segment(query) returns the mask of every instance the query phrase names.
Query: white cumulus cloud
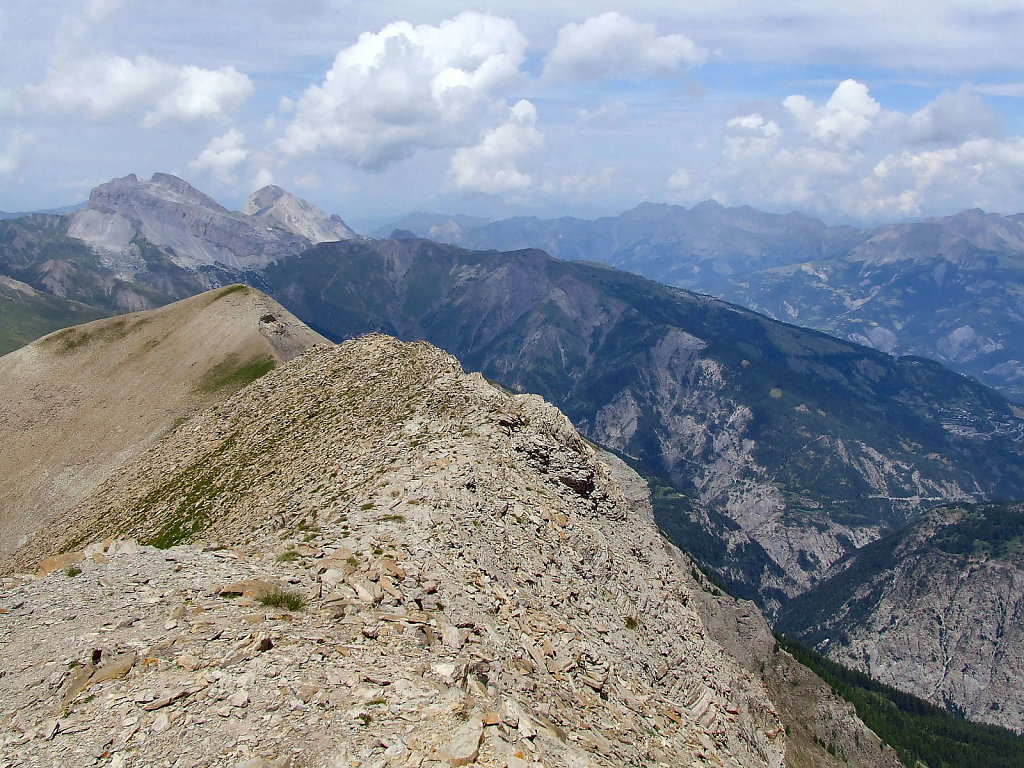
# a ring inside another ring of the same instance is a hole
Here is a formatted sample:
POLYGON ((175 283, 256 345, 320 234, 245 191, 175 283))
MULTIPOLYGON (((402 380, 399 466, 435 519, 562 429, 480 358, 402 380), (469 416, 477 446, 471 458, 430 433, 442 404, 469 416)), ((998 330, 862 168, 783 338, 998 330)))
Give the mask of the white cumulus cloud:
POLYGON ((767 120, 758 112, 730 119, 726 124, 725 151, 726 156, 732 159, 744 157, 754 159, 768 155, 775 149, 782 134, 780 126, 774 120, 767 120))
POLYGON ((169 119, 188 121, 224 117, 248 98, 254 90, 250 78, 230 66, 212 70, 191 66, 176 66, 141 54, 133 60, 120 56, 94 57, 81 61, 64 60, 53 66, 42 84, 26 87, 27 101, 36 110, 59 112, 81 112, 92 118, 100 118, 128 111, 145 110, 143 123, 150 126, 169 119))
POLYGON ((520 100, 510 109, 508 119, 504 124, 487 131, 478 145, 457 150, 450 161, 449 176, 454 187, 460 191, 496 195, 523 191, 531 186, 532 182, 530 175, 519 170, 516 163, 542 144, 543 139, 536 127, 537 112, 533 104, 525 100, 520 100))
POLYGON ((708 52, 683 35, 675 34, 659 36, 654 24, 638 22, 620 12, 609 12, 590 18, 580 24, 570 23, 559 29, 556 44, 547 57, 544 73, 553 77, 579 81, 651 75, 662 75, 677 72, 687 66, 699 65, 707 60, 708 52))
POLYGON ((245 135, 236 128, 231 128, 228 132, 211 140, 195 159, 189 163, 189 168, 193 171, 199 173, 208 173, 223 180, 230 180, 236 168, 247 159, 250 153, 245 147, 245 135))
POLYGON ((227 113, 241 105, 254 91, 250 78, 231 67, 210 70, 192 66, 185 66, 177 69, 170 82, 171 90, 157 100, 153 110, 145 116, 146 124, 155 124, 167 119, 191 121, 226 117, 227 113))
POLYGON ((801 129, 819 141, 836 143, 844 146, 859 139, 869 131, 881 111, 881 106, 870 94, 867 86, 853 79, 847 79, 838 85, 824 106, 820 107, 803 95, 792 95, 783 100, 783 105, 793 117, 801 129))
POLYGON ((339 52, 321 84, 310 86, 294 106, 294 114, 278 144, 282 151, 292 156, 327 151, 356 167, 378 170, 421 149, 465 146, 478 136, 482 120, 507 87, 519 78, 527 42, 512 20, 467 11, 436 26, 398 22, 387 25, 378 33, 363 33, 353 46, 339 52))

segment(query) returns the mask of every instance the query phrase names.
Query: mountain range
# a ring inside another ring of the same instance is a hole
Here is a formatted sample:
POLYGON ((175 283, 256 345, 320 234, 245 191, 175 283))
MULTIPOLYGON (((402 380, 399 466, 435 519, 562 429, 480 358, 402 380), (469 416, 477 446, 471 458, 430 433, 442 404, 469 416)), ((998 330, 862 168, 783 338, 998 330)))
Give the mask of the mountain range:
MULTIPOLYGON (((809 594, 866 545, 898 532, 934 505, 1024 498, 1023 422, 1021 410, 990 389, 922 357, 895 358, 873 349, 779 322, 722 301, 663 285, 604 266, 558 260, 538 250, 481 252, 402 235, 386 241, 357 237, 339 222, 277 189, 261 190, 240 213, 232 213, 176 178, 158 175, 148 182, 129 176, 96 189, 87 208, 68 217, 33 216, 0 224, 0 264, 8 279, 55 298, 68 313, 72 300, 101 313, 159 304, 219 283, 239 279, 263 289, 325 337, 338 340, 374 330, 429 341, 511 390, 538 393, 563 409, 584 436, 618 452, 651 482, 658 525, 742 596, 754 598, 773 617, 798 595, 809 594), (338 240, 313 243, 332 231, 338 240)), ((951 703, 916 679, 896 683, 941 703, 951 703)), ((865 233, 846 229, 829 240, 839 252, 865 233)), ((955 658, 968 660, 979 648, 965 640, 955 658)), ((1000 658, 1014 659, 1008 640, 997 638, 1000 658)), ((794 231, 815 227, 797 216, 787 225, 794 231)), ((24 316, 37 311, 19 297, 24 316)), ((998 711, 983 716, 1000 723, 998 711)))
POLYGON ((267 267, 261 276, 268 291, 330 338, 341 338, 377 329, 404 338, 424 338, 456 354, 465 364, 515 390, 539 393, 562 408, 587 437, 622 453, 698 503, 690 512, 662 510, 658 523, 707 555, 741 595, 756 596, 767 609, 811 586, 841 556, 906 521, 931 501, 1017 496, 1024 492, 1023 421, 1010 404, 982 386, 923 359, 897 359, 811 331, 781 324, 731 305, 602 267, 556 260, 540 251, 476 252, 416 239, 326 243, 267 267), (726 555, 716 541, 731 544, 726 555), (712 541, 698 545, 712 531, 712 541))
POLYGON ((1004 216, 971 209, 948 217, 868 229, 827 225, 798 213, 775 216, 746 207, 726 208, 710 200, 692 208, 645 203, 618 216, 592 220, 515 218, 490 222, 420 213, 389 225, 426 237, 467 247, 509 250, 536 246, 559 258, 601 262, 672 285, 724 298, 778 319, 818 329, 892 354, 926 356, 979 380, 1024 403, 1024 311, 1020 290, 1024 268, 1024 215, 1004 216))
POLYGON ((0 275, 51 296, 48 306, 36 307, 40 299, 23 288, 5 308, 7 316, 19 318, 18 323, 4 324, 0 352, 10 351, 44 332, 67 325, 66 319, 78 312, 77 323, 94 315, 153 308, 253 274, 257 269, 286 254, 298 254, 317 242, 357 237, 339 217, 329 217, 311 205, 272 185, 256 191, 241 212, 232 212, 182 180, 166 174, 156 174, 147 182, 132 175, 100 185, 91 194, 87 206, 66 216, 35 214, 0 222, 0 275))

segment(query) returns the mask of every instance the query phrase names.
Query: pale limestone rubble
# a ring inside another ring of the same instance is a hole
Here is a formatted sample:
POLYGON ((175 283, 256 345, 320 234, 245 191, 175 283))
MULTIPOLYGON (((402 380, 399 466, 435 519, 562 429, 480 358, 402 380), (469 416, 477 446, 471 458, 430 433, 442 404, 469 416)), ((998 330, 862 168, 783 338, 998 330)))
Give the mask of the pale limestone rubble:
POLYGON ((109 481, 76 513, 89 524, 53 530, 46 551, 39 536, 21 556, 23 570, 63 547, 81 552, 80 563, 51 561, 49 574, 6 579, 0 598, 0 638, 6 659, 0 681, 0 762, 6 765, 203 766, 578 766, 782 766, 787 738, 763 685, 710 637, 691 601, 695 582, 659 537, 651 519, 628 503, 605 465, 559 411, 535 396, 511 396, 461 371, 455 359, 428 345, 372 336, 308 352, 182 425, 131 468, 109 481), (262 605, 259 596, 273 590, 304 596, 305 608, 291 611, 262 605), (161 551, 128 540, 169 542, 178 536, 186 542, 161 551))

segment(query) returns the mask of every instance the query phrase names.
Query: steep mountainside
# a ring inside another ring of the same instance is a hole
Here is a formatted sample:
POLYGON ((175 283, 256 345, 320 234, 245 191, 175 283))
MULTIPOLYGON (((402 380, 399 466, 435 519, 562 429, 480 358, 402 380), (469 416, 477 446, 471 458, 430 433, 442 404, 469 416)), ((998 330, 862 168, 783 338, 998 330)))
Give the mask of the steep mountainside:
POLYGON ((886 227, 841 258, 810 261, 736 278, 719 292, 722 296, 770 315, 844 336, 892 353, 926 355, 997 388, 1018 401, 1024 401, 1024 216, 1006 217, 974 210, 931 221, 886 227))
POLYGON ((782 625, 842 663, 863 670, 875 678, 976 719, 1024 732, 1024 505, 988 505, 939 507, 899 533, 869 545, 836 566, 836 574, 788 606, 781 618, 782 625))
POLYGON ((125 253, 131 255, 133 266, 127 270, 68 233, 69 218, 39 214, 0 223, 0 274, 28 285, 40 292, 93 307, 95 311, 123 312, 149 309, 205 290, 206 280, 175 264, 150 244, 136 240, 125 253))
MULTIPOLYGON (((854 766, 858 768, 899 768, 903 765, 894 753, 862 722, 851 704, 843 699, 820 678, 780 648, 762 613, 752 602, 735 599, 725 594, 694 567, 693 561, 674 546, 670 551, 680 566, 692 576, 691 603, 697 610, 710 636, 745 668, 762 679, 785 727, 787 736, 786 768, 837 768, 854 766)), ((649 520, 653 515, 651 493, 648 485, 619 458, 603 452, 601 457, 608 465, 630 503, 649 520)))
POLYGON ((109 312, 77 302, 67 300, 36 289, 20 281, 0 274, 0 356, 18 348, 54 330, 107 316, 109 312))
POLYGON ((317 343, 327 343, 267 296, 244 286, 233 286, 148 312, 97 321, 53 333, 0 359, 0 551, 1 558, 85 498, 114 471, 132 461, 167 430, 196 409, 226 397, 263 372, 317 343))
POLYGON ((1020 401, 1024 395, 1024 215, 1006 217, 971 209, 948 217, 869 230, 825 226, 820 221, 793 213, 781 217, 744 207, 727 209, 710 200, 691 209, 646 203, 620 215, 593 220, 516 218, 492 222, 417 214, 395 225, 430 238, 467 247, 509 249, 536 247, 562 258, 601 262, 672 285, 718 296, 779 319, 824 331, 898 355, 914 354, 928 357, 981 380, 1020 401))
POLYGON ((554 260, 541 252, 473 252, 419 240, 325 243, 293 259, 283 259, 262 273, 270 292, 322 332, 337 339, 375 329, 430 341, 456 354, 465 364, 514 389, 539 393, 561 407, 587 436, 628 456, 700 501, 658 519, 674 537, 698 545, 710 535, 723 559, 718 565, 737 589, 772 608, 781 596, 805 591, 839 558, 934 503, 942 500, 1024 496, 1024 458, 1020 449, 1024 424, 1005 400, 974 382, 921 359, 895 360, 881 353, 779 323, 712 299, 672 289, 608 268, 554 260))
POLYGON ((198 414, 109 481, 18 557, 31 557, 95 535, 137 536, 144 542, 177 546, 159 554, 121 543, 94 546, 61 562, 79 561, 74 570, 7 587, 2 598, 4 647, 18 662, 2 677, 4 758, 13 766, 68 763, 77 751, 97 745, 120 764, 158 764, 168 756, 190 764, 327 766, 374 763, 612 766, 640 764, 782 766, 786 734, 759 680, 741 668, 708 634, 691 602, 693 582, 644 516, 631 507, 592 450, 558 411, 535 396, 511 396, 461 371, 455 359, 431 347, 376 336, 316 349, 269 373, 217 407, 198 414), (293 612, 259 605, 274 585, 293 612), (205 551, 180 544, 198 539, 238 549, 205 551))

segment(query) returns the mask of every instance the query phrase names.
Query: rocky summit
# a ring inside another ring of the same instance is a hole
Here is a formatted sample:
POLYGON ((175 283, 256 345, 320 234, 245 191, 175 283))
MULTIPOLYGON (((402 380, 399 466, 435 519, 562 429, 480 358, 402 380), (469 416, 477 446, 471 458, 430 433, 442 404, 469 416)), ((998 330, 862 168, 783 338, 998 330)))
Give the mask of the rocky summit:
POLYGON ((536 396, 512 396, 463 371, 452 357, 424 343, 407 344, 377 334, 332 347, 315 347, 184 422, 130 465, 120 469, 66 517, 20 549, 12 562, 25 574, 6 578, 0 598, 0 634, 9 662, 0 678, 2 757, 7 765, 430 766, 783 765, 787 736, 763 685, 715 642, 697 612, 694 579, 638 506, 629 503, 607 466, 560 412, 536 396))
POLYGON ((230 211, 183 180, 170 174, 157 173, 148 181, 140 180, 133 174, 105 183, 92 190, 87 207, 71 215, 68 228, 69 235, 90 245, 124 276, 131 278, 137 270, 148 270, 152 255, 147 259, 139 246, 147 243, 162 250, 174 264, 191 270, 218 265, 220 269, 241 270, 261 267, 285 254, 301 252, 317 241, 350 239, 356 235, 337 217, 329 217, 314 206, 275 187, 266 187, 253 194, 242 213, 230 211))

